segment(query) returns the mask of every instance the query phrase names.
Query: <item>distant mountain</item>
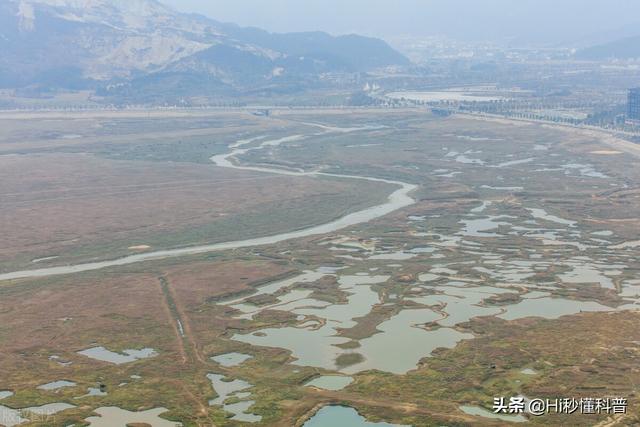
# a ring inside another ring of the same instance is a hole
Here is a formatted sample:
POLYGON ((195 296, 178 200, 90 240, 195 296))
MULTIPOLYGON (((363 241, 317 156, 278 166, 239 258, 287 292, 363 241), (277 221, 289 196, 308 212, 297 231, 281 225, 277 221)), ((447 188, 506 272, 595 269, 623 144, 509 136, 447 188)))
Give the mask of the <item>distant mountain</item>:
POLYGON ((347 69, 364 71, 370 69, 392 65, 408 65, 408 60, 382 40, 353 35, 334 37, 322 32, 314 32, 279 34, 275 34, 256 28, 243 28, 233 24, 221 24, 221 29, 227 34, 236 39, 252 45, 259 45, 274 51, 287 52, 291 55, 299 57, 318 57, 333 61, 347 69))
POLYGON ((592 60, 623 59, 633 59, 640 58, 640 36, 634 36, 632 37, 628 37, 607 43, 591 47, 578 51, 576 55, 577 59, 592 60))
POLYGON ((580 50, 602 45, 622 39, 636 36, 639 34, 640 22, 625 25, 613 29, 601 30, 597 30, 586 35, 579 35, 559 41, 551 45, 554 47, 573 47, 580 50))
POLYGON ((380 67, 409 65, 409 61, 381 40, 354 35, 335 37, 319 32, 284 34, 274 34, 258 29, 220 23, 202 16, 179 13, 154 0, 1 0, 0 9, 0 87, 26 87, 74 89, 95 88, 104 96, 139 97, 150 91, 190 95, 223 92, 229 93, 283 87, 294 90, 319 82, 325 73, 343 73, 364 72, 380 67))

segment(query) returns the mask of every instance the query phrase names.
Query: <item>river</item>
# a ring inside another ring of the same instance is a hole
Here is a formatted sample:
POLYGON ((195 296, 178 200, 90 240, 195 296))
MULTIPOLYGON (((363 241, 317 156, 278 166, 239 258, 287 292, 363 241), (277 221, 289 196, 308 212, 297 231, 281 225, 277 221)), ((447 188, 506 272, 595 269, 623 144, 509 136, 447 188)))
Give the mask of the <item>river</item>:
MULTIPOLYGON (((219 167, 291 176, 316 176, 369 181, 395 185, 400 187, 390 194, 386 203, 348 214, 330 222, 294 231, 257 238, 150 252, 132 255, 112 260, 19 271, 0 274, 0 281, 61 275, 91 271, 149 261, 235 249, 274 244, 288 240, 330 233, 355 225, 365 223, 416 203, 410 195, 418 186, 404 182, 364 176, 325 173, 318 171, 304 172, 262 167, 245 166, 234 163, 230 160, 248 152, 308 138, 304 135, 295 135, 275 140, 267 140, 254 147, 242 148, 262 138, 257 138, 241 141, 230 146, 231 152, 211 157, 211 161, 219 167)), ((320 134, 325 134, 337 132, 342 133, 376 129, 371 127, 345 129, 331 128, 320 134)))

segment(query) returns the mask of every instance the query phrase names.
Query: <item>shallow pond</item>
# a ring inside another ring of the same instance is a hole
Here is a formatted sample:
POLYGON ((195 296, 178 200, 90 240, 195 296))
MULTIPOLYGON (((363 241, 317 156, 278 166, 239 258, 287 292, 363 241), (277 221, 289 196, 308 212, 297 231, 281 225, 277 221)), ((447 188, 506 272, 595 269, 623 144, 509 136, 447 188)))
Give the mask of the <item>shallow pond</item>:
POLYGON ((144 424, 148 424, 154 427, 171 427, 182 426, 182 423, 166 420, 160 417, 160 415, 169 411, 163 407, 141 412, 132 412, 115 407, 102 407, 93 411, 100 416, 90 417, 85 420, 92 427, 105 427, 124 426, 135 423, 144 424))
POLYGON ((302 427, 403 427, 398 425, 384 422, 377 423, 369 422, 354 409, 349 407, 339 406, 326 406, 321 409, 310 419, 302 427))
POLYGON ((91 387, 87 389, 87 394, 84 395, 76 398, 77 399, 79 399, 89 397, 101 397, 106 396, 109 394, 108 393, 101 390, 100 388, 91 387))
POLYGON ((401 251, 397 251, 399 252, 387 253, 379 254, 371 256, 367 259, 372 260, 406 260, 411 259, 417 256, 417 253, 409 253, 401 251))
POLYGON ((211 382, 214 389, 218 396, 209 402, 210 405, 223 405, 225 400, 229 397, 238 392, 253 387, 250 383, 239 379, 235 379, 231 381, 225 381, 224 375, 216 374, 208 374, 207 377, 211 382))
POLYGON ((26 415, 30 413, 42 416, 50 416, 69 409, 75 408, 76 406, 65 403, 53 403, 35 407, 31 407, 23 409, 23 411, 26 415))
POLYGON ((224 405, 224 410, 233 414, 235 414, 229 419, 238 421, 243 422, 253 423, 261 421, 262 417, 251 413, 247 412, 255 403, 255 401, 242 401, 232 404, 224 405))
POLYGON ((504 187, 500 187, 487 185, 483 185, 479 188, 486 189, 487 189, 499 191, 520 191, 524 190, 524 187, 518 186, 514 186, 510 187, 506 186, 504 187))
POLYGON ((246 304, 238 304, 240 303, 249 297, 272 294, 298 283, 310 283, 319 280, 325 276, 332 274, 333 269, 329 270, 325 267, 321 267, 316 271, 305 271, 304 273, 288 278, 282 280, 278 280, 257 288, 255 292, 248 296, 244 296, 228 301, 224 302, 224 305, 231 305, 235 308, 241 311, 246 312, 255 310, 257 307, 246 304))
POLYGON ((615 245, 614 245, 609 248, 614 249, 631 249, 635 248, 640 247, 640 240, 635 240, 637 241, 630 241, 615 245))
POLYGON ((52 416, 65 410, 75 408, 75 406, 64 403, 52 403, 36 407, 32 407, 21 409, 13 409, 0 405, 0 425, 3 425, 7 427, 13 427, 27 422, 30 420, 24 417, 36 418, 36 417, 41 420, 45 417, 52 416))
POLYGON ((514 160, 501 163, 495 166, 495 167, 500 168, 509 167, 528 163, 532 162, 536 159, 534 158, 528 158, 526 159, 514 160))
POLYGON ((382 332, 360 341, 361 347, 356 350, 365 357, 364 361, 342 370, 350 374, 372 369, 399 374, 403 374, 416 368, 420 359, 427 357, 438 347, 453 348, 460 340, 473 338, 473 335, 462 333, 452 329, 444 328, 428 331, 417 326, 423 324, 441 319, 441 315, 427 309, 419 310, 405 310, 388 320, 380 324, 377 328, 382 332))
POLYGON ((484 165, 485 163, 483 160, 474 158, 470 158, 463 154, 456 156, 455 161, 459 163, 467 164, 471 164, 484 165))
POLYGON ((478 305, 485 299, 500 294, 509 293, 505 290, 494 288, 497 292, 487 292, 478 288, 462 288, 441 287, 437 288, 446 294, 436 294, 425 297, 413 298, 408 299, 426 305, 432 305, 447 304, 442 310, 449 316, 437 321, 441 326, 451 327, 466 322, 475 317, 496 315, 500 313, 502 309, 495 307, 486 307, 478 305))
POLYGON ((124 350, 122 354, 110 351, 103 347, 96 347, 77 352, 80 354, 93 359, 118 365, 133 362, 142 359, 154 357, 158 355, 152 348, 146 348, 139 350, 134 350, 130 349, 124 350))
POLYGON ((56 390, 67 387, 72 387, 76 386, 76 383, 71 381, 61 380, 62 381, 57 381, 46 384, 41 385, 37 387, 38 389, 47 391, 56 390))
POLYGON ((0 425, 3 425, 7 427, 13 427, 26 422, 30 420, 21 417, 21 411, 13 409, 0 405, 0 425))
POLYGON ((572 270, 558 275, 559 278, 565 283, 577 284, 584 283, 597 283, 605 289, 615 289, 615 285, 612 279, 608 275, 618 276, 622 274, 622 271, 616 269, 623 269, 627 267, 626 265, 612 264, 602 266, 590 260, 585 260, 576 258, 568 262, 564 263, 564 265, 572 268, 572 270))
POLYGON ((506 313, 496 316, 506 320, 513 320, 528 317, 540 317, 550 319, 554 319, 566 315, 576 314, 584 311, 588 312, 607 311, 611 311, 612 309, 595 302, 587 301, 582 301, 554 298, 538 298, 536 299, 525 299, 521 302, 517 304, 504 307, 506 311, 506 313))
POLYGON ((498 229, 502 225, 510 225, 509 222, 498 221, 503 218, 514 218, 509 216, 502 215, 500 216, 491 216, 487 218, 462 220, 463 228, 458 234, 459 235, 467 237, 495 237, 499 235, 489 231, 498 229))
POLYGON ((410 253, 415 254, 419 254, 432 253, 436 251, 437 249, 433 247, 417 247, 410 250, 409 251, 410 253))
POLYGON ((331 375, 327 375, 316 378, 309 382, 304 385, 332 391, 337 391, 343 389, 353 382, 353 378, 346 376, 331 375))
POLYGON ((539 208, 529 208, 527 209, 534 218, 569 226, 572 227, 576 226, 577 222, 558 217, 559 216, 552 215, 548 213, 543 209, 539 208))
POLYGON ((212 357, 211 359, 217 363, 225 367, 232 367, 237 366, 252 358, 253 356, 241 353, 233 352, 212 357))
POLYGON ((250 407, 254 405, 255 401, 243 401, 230 404, 225 404, 226 400, 232 397, 240 399, 247 399, 251 394, 250 392, 241 392, 253 386, 249 383, 239 379, 235 379, 231 381, 227 381, 223 375, 215 374, 208 374, 207 377, 211 382, 214 389, 219 396, 209 402, 210 406, 222 406, 225 411, 233 414, 232 420, 247 422, 260 422, 261 416, 255 415, 248 412, 250 407))
POLYGON ((297 365, 319 367, 331 370, 336 369, 335 359, 345 352, 335 345, 347 343, 349 339, 336 336, 338 328, 348 328, 355 325, 354 318, 362 317, 369 313, 374 305, 380 302, 377 292, 373 291, 370 285, 386 282, 390 276, 382 275, 373 276, 356 274, 342 276, 337 279, 341 289, 349 294, 347 304, 330 304, 312 300, 301 300, 287 305, 286 308, 291 312, 298 315, 315 316, 326 319, 326 324, 316 330, 303 327, 270 328, 261 330, 259 334, 237 334, 232 337, 235 340, 259 346, 283 348, 291 351, 297 365))
POLYGON ((437 275, 432 273, 423 273, 418 276, 418 280, 422 282, 429 282, 437 280, 441 277, 437 275))
POLYGON ((527 420, 524 416, 520 415, 514 415, 496 414, 493 412, 480 407, 470 406, 461 406, 460 409, 467 414, 481 417, 486 418, 496 419, 518 423, 527 422, 527 420))
POLYGON ((312 330, 289 327, 285 328, 272 328, 260 330, 260 335, 250 334, 237 334, 231 339, 257 346, 283 348, 289 350, 297 360, 292 363, 301 366, 313 366, 332 370, 336 369, 335 360, 344 351, 334 345, 348 343, 349 339, 335 336, 336 331, 332 325, 328 324, 319 329, 312 330))

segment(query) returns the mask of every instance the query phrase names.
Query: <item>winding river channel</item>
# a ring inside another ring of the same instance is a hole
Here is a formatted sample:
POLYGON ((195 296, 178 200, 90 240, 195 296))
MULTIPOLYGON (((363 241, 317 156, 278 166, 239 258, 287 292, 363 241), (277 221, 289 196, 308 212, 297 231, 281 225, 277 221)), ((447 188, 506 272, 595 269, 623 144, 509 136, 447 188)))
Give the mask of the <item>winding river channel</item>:
MULTIPOLYGON (((410 193, 418 187, 409 183, 364 176, 336 174, 314 171, 295 171, 272 168, 239 165, 230 160, 251 151, 258 150, 269 147, 275 147, 284 143, 307 139, 308 135, 294 135, 275 140, 267 140, 253 147, 243 148, 263 138, 256 138, 240 141, 230 146, 231 152, 215 156, 210 159, 218 167, 291 176, 310 177, 330 177, 342 179, 362 180, 396 185, 400 187, 389 195, 386 203, 348 214, 342 217, 326 223, 294 231, 268 236, 250 239, 142 253, 111 260, 12 272, 0 275, 0 281, 61 275, 91 271, 149 261, 235 249, 274 244, 288 240, 330 233, 355 225, 369 222, 415 203, 410 193)), ((344 133, 376 129, 371 127, 345 129, 329 128, 320 134, 344 133)))

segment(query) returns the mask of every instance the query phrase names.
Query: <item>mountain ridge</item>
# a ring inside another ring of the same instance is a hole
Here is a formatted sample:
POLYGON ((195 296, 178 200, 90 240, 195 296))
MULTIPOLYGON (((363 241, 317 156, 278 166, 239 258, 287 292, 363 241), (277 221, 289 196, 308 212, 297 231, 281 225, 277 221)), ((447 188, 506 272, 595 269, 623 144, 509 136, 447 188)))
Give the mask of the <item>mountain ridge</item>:
POLYGON ((307 86, 320 80, 323 74, 364 72, 383 67, 409 65, 409 61, 382 40, 355 35, 335 36, 320 32, 278 34, 216 21, 201 15, 180 13, 155 0, 9 0, 0 5, 0 47, 5 52, 0 58, 0 87, 91 88, 101 90, 103 95, 119 96, 125 88, 128 93, 144 91, 145 79, 158 82, 169 79, 172 83, 165 90, 179 95, 181 85, 189 81, 190 93, 199 79, 210 87, 204 90, 241 91, 276 85, 280 82, 285 86, 307 86))
POLYGON ((622 59, 636 59, 640 58, 640 35, 625 37, 607 43, 601 44, 583 49, 577 52, 576 56, 578 59, 593 60, 622 59))

